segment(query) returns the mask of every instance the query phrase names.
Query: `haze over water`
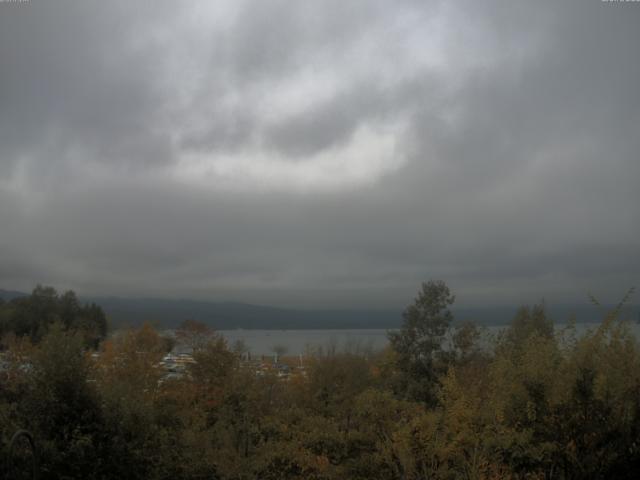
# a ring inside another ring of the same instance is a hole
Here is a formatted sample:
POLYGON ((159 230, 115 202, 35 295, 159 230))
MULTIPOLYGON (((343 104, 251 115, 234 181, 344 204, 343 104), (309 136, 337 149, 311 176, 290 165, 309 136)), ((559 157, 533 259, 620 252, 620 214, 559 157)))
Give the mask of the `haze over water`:
MULTIPOLYGON (((238 340, 243 341, 251 355, 274 355, 274 347, 283 347, 288 355, 298 355, 316 351, 320 348, 325 352, 333 350, 339 352, 344 351, 357 352, 380 351, 388 345, 387 332, 391 330, 381 329, 349 329, 315 330, 250 330, 237 329, 219 331, 227 341, 231 349, 238 340)), ((483 341, 488 344, 491 338, 497 336, 506 326, 489 326, 483 328, 483 341)), ((599 324, 595 323, 580 323, 575 326, 576 334, 580 335, 590 329, 596 328, 599 324)), ((627 322, 636 337, 640 339, 640 325, 636 322, 627 322)), ((567 324, 556 324, 556 331, 562 330, 567 324)))

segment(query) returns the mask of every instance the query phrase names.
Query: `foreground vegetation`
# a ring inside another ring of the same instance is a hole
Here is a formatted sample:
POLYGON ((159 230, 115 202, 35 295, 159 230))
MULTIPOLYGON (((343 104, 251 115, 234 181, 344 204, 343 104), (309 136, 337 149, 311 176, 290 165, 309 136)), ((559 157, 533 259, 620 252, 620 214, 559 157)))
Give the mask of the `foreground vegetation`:
POLYGON ((64 318, 62 296, 38 288, 30 298, 0 305, 0 326, 3 330, 3 367, 0 371, 0 433, 3 450, 15 429, 29 428, 39 447, 41 478, 152 479, 427 479, 539 478, 549 479, 636 478, 640 467, 640 352, 638 341, 614 310, 598 328, 578 336, 573 326, 556 332, 541 306, 520 309, 506 331, 493 340, 470 323, 453 328, 448 306, 455 300, 443 282, 424 283, 415 303, 405 310, 403 328, 390 336, 390 348, 375 355, 353 352, 318 352, 306 359, 306 373, 284 381, 274 374, 258 376, 218 336, 191 322, 182 334, 194 349, 195 362, 186 377, 166 380, 158 364, 171 344, 148 324, 105 339, 99 307, 79 307, 64 318))

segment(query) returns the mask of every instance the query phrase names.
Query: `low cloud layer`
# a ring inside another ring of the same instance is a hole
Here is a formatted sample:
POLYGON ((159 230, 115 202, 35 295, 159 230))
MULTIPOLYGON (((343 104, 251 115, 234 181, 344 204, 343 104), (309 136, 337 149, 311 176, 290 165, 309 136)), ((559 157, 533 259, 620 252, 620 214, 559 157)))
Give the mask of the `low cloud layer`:
POLYGON ((640 67, 638 57, 640 6, 632 3, 590 2, 461 2, 373 1, 85 2, 33 0, 27 3, 0 3, 0 288, 28 289, 38 282, 95 294, 172 296, 312 307, 361 306, 398 307, 409 302, 423 279, 444 278, 466 304, 581 300, 589 290, 606 301, 615 301, 638 280, 640 269, 640 67))

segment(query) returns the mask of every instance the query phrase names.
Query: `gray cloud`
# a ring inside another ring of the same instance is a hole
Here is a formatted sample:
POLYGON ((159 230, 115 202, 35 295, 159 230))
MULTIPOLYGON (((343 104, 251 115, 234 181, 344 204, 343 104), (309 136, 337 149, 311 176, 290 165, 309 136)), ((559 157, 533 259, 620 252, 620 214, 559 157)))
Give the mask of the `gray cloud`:
POLYGON ((591 290, 612 301, 638 280, 640 219, 640 139, 640 64, 637 59, 639 9, 633 4, 590 3, 418 2, 190 2, 38 2, 0 5, 0 288, 25 288, 42 281, 89 294, 165 295, 308 306, 400 306, 410 301, 421 279, 447 279, 463 304, 538 300, 575 301, 591 290))

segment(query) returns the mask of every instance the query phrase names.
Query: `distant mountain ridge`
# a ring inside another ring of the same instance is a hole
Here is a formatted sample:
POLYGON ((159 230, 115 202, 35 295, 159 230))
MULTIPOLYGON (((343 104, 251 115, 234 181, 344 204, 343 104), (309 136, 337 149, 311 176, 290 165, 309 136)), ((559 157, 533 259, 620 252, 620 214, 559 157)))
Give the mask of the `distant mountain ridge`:
MULTIPOLYGON (((198 320, 220 330, 229 329, 396 329, 402 324, 402 308, 381 310, 365 309, 293 309, 233 302, 218 302, 148 298, 101 297, 79 297, 82 302, 93 302, 102 307, 113 327, 140 325, 147 321, 161 328, 174 328, 187 319, 198 320)), ((452 307, 456 321, 472 321, 481 325, 507 325, 516 313, 517 305, 485 307, 452 307)), ((548 314, 557 323, 566 323, 573 315, 579 323, 599 322, 612 306, 608 305, 598 308, 586 302, 584 304, 566 305, 547 305, 548 314)), ((626 305, 622 313, 623 318, 640 322, 640 305, 626 305)), ((0 289, 0 298, 7 300, 29 295, 22 292, 0 289)))
POLYGON ((22 297, 30 295, 28 294, 23 292, 15 291, 0 289, 0 298, 6 301, 12 300, 13 299, 22 297))
POLYGON ((211 326, 216 329, 293 329, 394 328, 400 324, 400 312, 389 310, 379 311, 355 310, 300 310, 248 304, 236 302, 212 302, 189 300, 143 299, 128 299, 113 297, 89 299, 103 307, 113 325, 135 325, 147 321, 169 328, 177 327, 184 319, 198 320, 211 326))

